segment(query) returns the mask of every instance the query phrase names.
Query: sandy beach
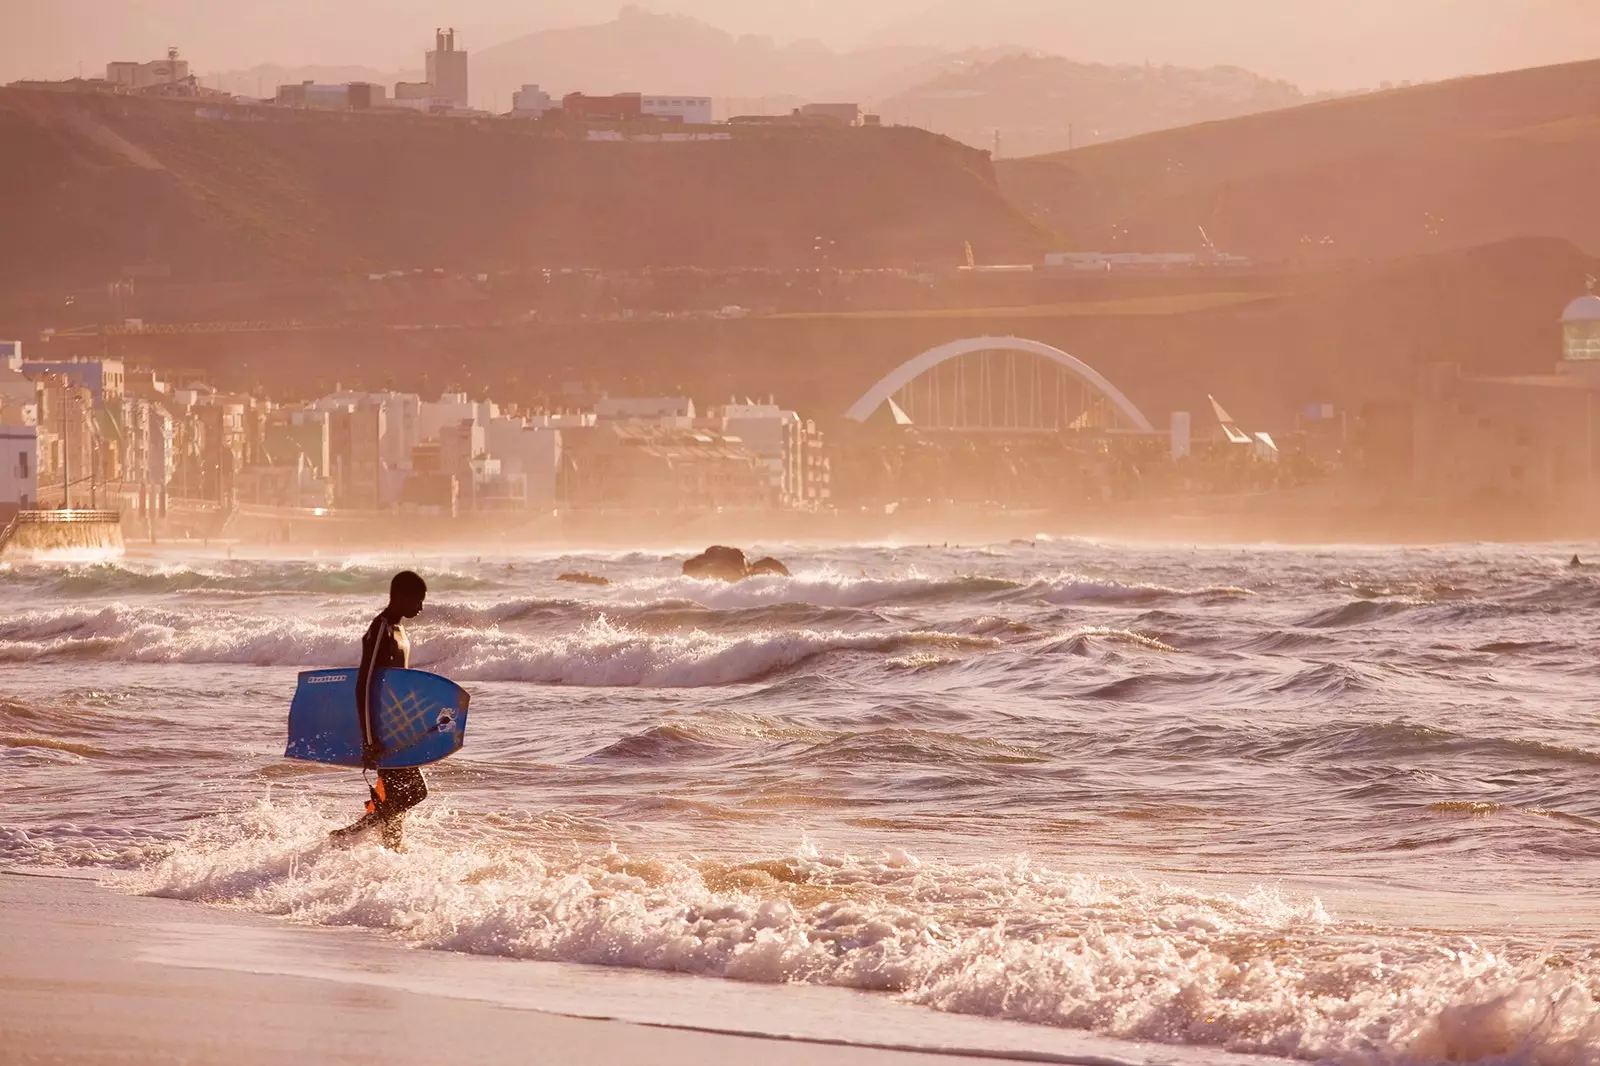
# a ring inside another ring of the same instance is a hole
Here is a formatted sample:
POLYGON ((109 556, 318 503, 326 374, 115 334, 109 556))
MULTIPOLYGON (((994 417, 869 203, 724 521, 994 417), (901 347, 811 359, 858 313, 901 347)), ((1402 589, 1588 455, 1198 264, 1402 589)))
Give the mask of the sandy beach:
MULTIPOLYGON (((1002 1058, 950 1050, 928 1053, 844 1044, 813 1033, 813 1039, 756 1036, 562 1015, 511 1005, 519 991, 506 982, 492 992, 489 985, 509 972, 492 961, 412 949, 360 930, 314 930, 240 912, 119 893, 87 880, 0 871, 0 1064, 41 1063, 372 1063, 646 1063, 663 1065, 760 1061, 767 1066, 893 1066, 1024 1061, 1094 1064, 1163 1061, 1165 1049, 1120 1044, 1123 1055, 1008 1050, 1002 1058)), ((534 980, 566 980, 571 1005, 582 1004, 583 967, 506 964, 534 980)), ((773 1017, 727 1016, 726 1028, 747 1031, 785 1023, 780 1010, 773 1017)), ((707 984, 645 975, 645 989, 701 991, 707 984)), ((621 999, 624 1003, 637 976, 623 974, 621 999)), ((1201 1055, 1199 1060, 1240 1061, 1243 1056, 1201 1055)), ((852 1024, 847 1007, 839 1031, 852 1024)))
MULTIPOLYGON (((264 934, 278 953, 299 943, 320 969, 328 967, 316 933, 260 918, 176 901, 127 897, 83 880, 0 874, 0 1063, 228 1063, 234 1066, 294 1062, 421 1064, 561 1063, 565 1064, 762 1062, 771 1066, 909 1066, 950 1063, 953 1056, 749 1037, 569 1017, 449 995, 427 996, 387 986, 384 975, 406 970, 426 976, 438 957, 365 935, 348 937, 348 969, 319 979, 253 971, 247 954, 264 934), (163 949, 199 937, 206 942, 209 964, 162 961, 163 949)), ((1000 1059, 959 1056, 965 1062, 996 1062, 1000 1059)))

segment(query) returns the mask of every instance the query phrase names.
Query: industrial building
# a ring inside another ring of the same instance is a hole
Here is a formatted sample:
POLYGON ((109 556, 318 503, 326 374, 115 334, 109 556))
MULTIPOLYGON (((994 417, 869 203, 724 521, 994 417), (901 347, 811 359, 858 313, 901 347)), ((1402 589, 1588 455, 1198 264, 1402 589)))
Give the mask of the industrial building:
POLYGON ((115 61, 107 64, 105 80, 115 86, 129 90, 140 90, 184 81, 190 76, 188 62, 179 58, 178 48, 170 48, 165 59, 147 62, 127 61, 115 61))
POLYGON ((433 96, 439 102, 450 107, 465 109, 470 106, 468 66, 468 52, 456 48, 456 31, 452 28, 447 30, 436 30, 436 47, 426 54, 426 82, 434 88, 433 96))

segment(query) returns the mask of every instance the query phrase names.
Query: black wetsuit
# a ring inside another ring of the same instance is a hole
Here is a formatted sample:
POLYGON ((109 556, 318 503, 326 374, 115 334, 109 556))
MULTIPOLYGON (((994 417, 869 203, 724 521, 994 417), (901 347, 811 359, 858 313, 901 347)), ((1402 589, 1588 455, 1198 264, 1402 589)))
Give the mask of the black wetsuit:
MULTIPOLYGON (((408 667, 410 643, 402 628, 386 609, 375 618, 362 640, 363 656, 357 679, 357 711, 361 723, 366 757, 374 764, 382 755, 378 724, 377 675, 383 669, 408 667)), ((377 822, 381 827, 385 844, 396 847, 402 842, 404 813, 427 797, 427 788, 421 771, 415 767, 378 770, 379 787, 374 788, 367 815, 348 829, 353 830, 366 828, 377 822)))

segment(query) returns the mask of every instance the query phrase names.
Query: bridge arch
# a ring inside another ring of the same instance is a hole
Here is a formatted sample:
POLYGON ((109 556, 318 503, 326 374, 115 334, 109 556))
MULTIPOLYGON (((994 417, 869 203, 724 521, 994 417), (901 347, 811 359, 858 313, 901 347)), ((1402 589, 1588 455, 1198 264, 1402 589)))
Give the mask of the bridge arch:
POLYGON ((873 385, 846 413, 846 419, 865 423, 881 405, 925 373, 949 361, 977 353, 1002 351, 1027 353, 1054 363, 1105 397, 1139 431, 1150 433, 1156 432, 1148 419, 1119 389, 1092 367, 1064 351, 1041 342, 1015 337, 997 337, 987 336, 955 341, 930 349, 900 365, 873 385))

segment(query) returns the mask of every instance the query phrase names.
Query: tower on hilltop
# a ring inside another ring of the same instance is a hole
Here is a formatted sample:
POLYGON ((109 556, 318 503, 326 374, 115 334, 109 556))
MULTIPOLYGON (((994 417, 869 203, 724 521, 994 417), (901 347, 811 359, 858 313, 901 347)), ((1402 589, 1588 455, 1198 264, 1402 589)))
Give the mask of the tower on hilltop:
POLYGON ((426 76, 428 83, 434 87, 434 99, 446 101, 452 106, 466 109, 469 105, 468 52, 456 49, 456 31, 452 28, 446 30, 436 30, 436 48, 426 54, 426 76))

